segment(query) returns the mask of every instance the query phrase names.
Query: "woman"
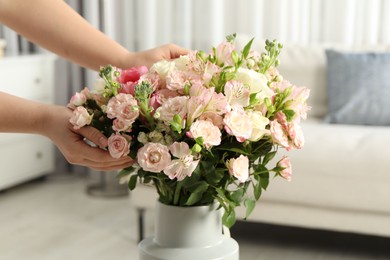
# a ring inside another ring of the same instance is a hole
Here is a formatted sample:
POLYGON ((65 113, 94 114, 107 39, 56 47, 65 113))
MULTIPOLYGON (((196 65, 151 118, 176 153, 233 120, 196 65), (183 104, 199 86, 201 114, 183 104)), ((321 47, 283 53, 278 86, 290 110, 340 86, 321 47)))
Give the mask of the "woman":
MULTIPOLYGON (((91 25, 63 1, 59 0, 0 0, 0 23, 4 24, 35 43, 77 64, 90 69, 98 70, 100 66, 109 64, 122 68, 127 68, 139 65, 149 66, 158 60, 176 58, 187 53, 187 50, 172 44, 141 52, 130 52, 95 28, 91 25)), ((71 111, 65 107, 40 103, 13 96, 0 91, 0 132, 29 133, 42 135, 51 139, 70 163, 84 166, 102 171, 108 171, 121 169, 129 166, 133 163, 130 157, 115 159, 111 157, 107 151, 99 148, 107 146, 107 140, 97 129, 90 127, 84 127, 78 130, 73 129, 69 122, 71 111), (85 137, 99 147, 92 147, 83 142, 85 137)))

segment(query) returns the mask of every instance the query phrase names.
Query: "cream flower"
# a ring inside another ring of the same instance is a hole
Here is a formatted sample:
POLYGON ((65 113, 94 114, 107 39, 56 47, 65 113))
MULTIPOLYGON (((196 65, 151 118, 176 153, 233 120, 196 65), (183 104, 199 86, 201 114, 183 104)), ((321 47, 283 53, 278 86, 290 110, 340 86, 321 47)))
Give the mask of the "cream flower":
POLYGON ((203 137, 203 143, 204 145, 207 149, 213 146, 219 145, 221 142, 221 132, 218 127, 209 121, 201 120, 196 120, 191 126, 189 132, 187 132, 187 136, 191 138, 195 139, 199 137, 203 137))
POLYGON ((234 81, 228 81, 225 85, 224 90, 228 103, 232 106, 238 105, 239 106, 245 107, 249 105, 250 97, 250 92, 249 88, 245 86, 242 82, 234 81))
POLYGON ((200 160, 195 160, 191 153, 190 149, 187 143, 183 142, 177 143, 179 142, 174 142, 170 147, 171 154, 178 159, 172 160, 168 167, 164 169, 164 173, 171 179, 177 178, 178 181, 180 181, 187 177, 191 176, 193 171, 195 170, 200 160))
POLYGON ((266 116, 265 118, 260 111, 255 111, 249 110, 251 111, 247 111, 247 115, 248 115, 252 123, 253 128, 252 129, 251 138, 250 136, 249 140, 255 142, 261 139, 264 135, 268 135, 270 133, 268 129, 265 127, 269 124, 269 120, 266 116))
POLYGON ((153 172, 160 172, 164 170, 171 162, 171 157, 168 148, 164 145, 157 143, 148 143, 138 150, 137 155, 137 159, 138 163, 143 170, 153 172))
POLYGON ((81 106, 77 107, 76 107, 69 121, 73 126, 74 129, 79 129, 82 127, 91 123, 93 116, 94 115, 89 115, 87 109, 81 106))
POLYGON ((271 98, 274 94, 274 93, 267 85, 268 81, 265 75, 262 74, 255 71, 243 68, 239 68, 237 71, 236 78, 237 81, 241 82, 245 85, 249 87, 251 95, 253 93, 258 93, 260 100, 264 100, 264 98, 271 98))
POLYGON ((249 158, 243 155, 241 155, 237 158, 233 158, 227 161, 227 164, 230 174, 235 177, 242 183, 246 182, 248 180, 249 176, 249 158))
POLYGON ((234 107, 234 109, 230 112, 225 115, 224 120, 225 129, 227 133, 236 137, 237 141, 242 142, 246 141, 245 140, 250 138, 252 134, 252 130, 253 126, 251 118, 247 115, 243 109, 241 108, 234 107))

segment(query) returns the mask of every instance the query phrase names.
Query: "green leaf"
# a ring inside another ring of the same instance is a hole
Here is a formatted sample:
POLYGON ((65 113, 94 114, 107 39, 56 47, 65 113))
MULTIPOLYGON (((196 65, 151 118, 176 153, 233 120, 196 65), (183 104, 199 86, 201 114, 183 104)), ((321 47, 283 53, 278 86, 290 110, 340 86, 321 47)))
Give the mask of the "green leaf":
POLYGON ((272 151, 274 152, 270 152, 265 155, 262 163, 264 165, 268 164, 268 162, 272 160, 276 154, 276 151, 272 151))
POLYGON ((239 204, 241 201, 244 194, 244 189, 239 189, 235 191, 234 191, 231 196, 233 200, 236 204, 239 204))
POLYGON ((203 193, 192 193, 186 202, 185 206, 186 205, 189 206, 193 205, 202 199, 203 193))
POLYGON ((246 199, 244 203, 246 210, 245 219, 247 219, 247 218, 252 212, 256 204, 256 201, 250 198, 249 198, 247 199, 246 199))
POLYGON ((260 196, 261 196, 262 192, 261 182, 260 181, 261 177, 257 175, 256 177, 255 175, 255 179, 258 181, 254 184, 253 183, 253 188, 254 196, 256 200, 259 200, 260 196))
POLYGON ((208 189, 209 185, 207 182, 203 181, 199 182, 197 182, 193 184, 189 187, 188 188, 190 192, 195 193, 203 193, 208 189))
POLYGON ((251 46, 253 42, 254 38, 252 38, 246 45, 243 50, 242 53, 244 59, 246 59, 248 57, 251 47, 251 46))
POLYGON ((127 175, 131 174, 135 169, 134 167, 130 166, 130 167, 122 169, 117 175, 118 178, 120 178, 127 175))
POLYGON ((174 195, 174 199, 173 203, 174 205, 178 205, 180 196, 181 189, 183 185, 183 182, 178 182, 176 186, 175 192, 174 195))
POLYGON ((267 174, 261 174, 261 180, 260 178, 261 187, 265 190, 266 190, 269 184, 269 173, 265 173, 267 174))
POLYGON ((294 110, 288 109, 284 109, 283 112, 286 116, 287 123, 288 122, 290 122, 294 116, 295 114, 294 110))
POLYGON ((235 211, 231 209, 229 211, 225 211, 222 219, 223 223, 226 227, 230 228, 234 225, 236 221, 236 218, 235 211))
POLYGON ((138 175, 136 174, 134 175, 132 175, 129 181, 128 186, 130 190, 134 190, 136 186, 137 182, 138 175))

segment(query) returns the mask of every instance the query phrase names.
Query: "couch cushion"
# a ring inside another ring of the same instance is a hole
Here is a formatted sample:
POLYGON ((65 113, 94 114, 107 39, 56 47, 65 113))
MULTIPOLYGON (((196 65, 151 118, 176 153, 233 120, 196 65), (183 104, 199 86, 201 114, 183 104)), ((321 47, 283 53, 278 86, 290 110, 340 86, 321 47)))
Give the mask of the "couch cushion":
POLYGON ((377 53, 371 52, 361 52, 357 53, 334 51, 336 50, 326 50, 327 62, 327 77, 328 83, 329 113, 326 121, 333 123, 376 125, 390 125, 390 102, 388 101, 390 97, 390 52, 377 53))
POLYGON ((388 157, 390 153, 390 132, 388 127, 378 126, 365 126, 334 124, 323 123, 309 119, 301 124, 305 135, 305 147, 300 150, 294 150, 287 153, 292 162, 293 177, 291 182, 287 182, 281 178, 274 179, 270 185, 268 191, 263 193, 265 199, 316 207, 369 212, 369 211, 390 214, 390 176, 389 172, 390 164, 388 157))

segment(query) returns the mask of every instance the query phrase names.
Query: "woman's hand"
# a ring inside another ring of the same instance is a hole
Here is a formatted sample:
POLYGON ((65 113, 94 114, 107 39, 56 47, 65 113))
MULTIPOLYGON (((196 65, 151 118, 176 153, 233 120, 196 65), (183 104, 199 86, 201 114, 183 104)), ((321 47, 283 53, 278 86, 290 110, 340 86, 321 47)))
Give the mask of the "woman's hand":
POLYGON ((173 59, 178 58, 182 55, 185 55, 189 53, 189 50, 174 44, 167 44, 162 46, 144 51, 131 53, 126 57, 123 63, 126 64, 124 68, 125 69, 132 67, 139 66, 144 66, 151 67, 155 63, 160 60, 169 60, 173 59))
POLYGON ((69 122, 72 112, 67 108, 59 106, 54 106, 50 110, 43 126, 44 135, 45 135, 51 139, 61 152, 69 163, 88 167, 100 171, 108 171, 119 170, 130 166, 135 162, 128 156, 118 159, 112 158, 108 151, 101 149, 107 147, 107 138, 95 128, 89 126, 76 130, 73 127, 69 122), (96 147, 90 145, 85 142, 85 138, 96 145, 96 147))

